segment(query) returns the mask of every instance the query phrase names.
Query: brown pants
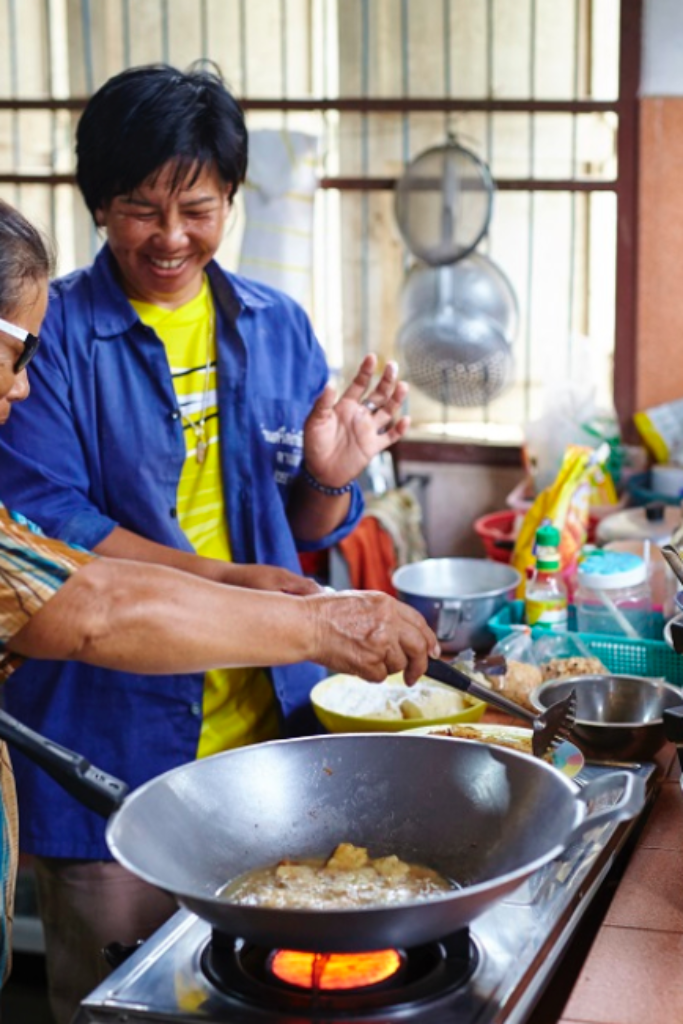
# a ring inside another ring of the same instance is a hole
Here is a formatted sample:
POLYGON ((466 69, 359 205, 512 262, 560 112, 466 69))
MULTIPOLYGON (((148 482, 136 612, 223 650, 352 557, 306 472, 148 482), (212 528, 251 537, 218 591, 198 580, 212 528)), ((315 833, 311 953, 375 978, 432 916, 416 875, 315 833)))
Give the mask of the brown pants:
POLYGON ((81 1001, 111 972, 101 952, 108 943, 117 942, 131 945, 148 937, 176 911, 177 905, 172 897, 136 878, 116 863, 84 861, 35 857, 34 861, 39 905, 44 928, 50 1003, 57 1024, 70 1024, 81 1001))

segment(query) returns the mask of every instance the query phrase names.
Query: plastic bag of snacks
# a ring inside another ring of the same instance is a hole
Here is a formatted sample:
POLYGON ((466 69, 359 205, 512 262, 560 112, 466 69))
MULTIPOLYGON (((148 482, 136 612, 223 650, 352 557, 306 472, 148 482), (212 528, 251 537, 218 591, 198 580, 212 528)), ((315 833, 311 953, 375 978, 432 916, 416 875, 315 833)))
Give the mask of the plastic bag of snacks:
POLYGON ((492 649, 490 658, 494 665, 496 656, 502 656, 505 660, 505 673, 488 673, 484 670, 489 685, 494 690, 531 711, 536 710, 529 700, 529 695, 543 680, 543 675, 537 660, 530 629, 525 626, 500 640, 492 649))
POLYGON ((530 629, 524 626, 516 628, 514 632, 500 640, 488 655, 479 656, 469 649, 461 652, 453 663, 483 685, 517 703, 531 711, 535 710, 529 699, 530 692, 543 681, 543 675, 535 659, 530 629))
POLYGON ((534 655, 541 672, 542 681, 573 676, 608 674, 608 670, 602 662, 590 652, 579 636, 573 633, 553 634, 549 633, 533 641, 534 655))

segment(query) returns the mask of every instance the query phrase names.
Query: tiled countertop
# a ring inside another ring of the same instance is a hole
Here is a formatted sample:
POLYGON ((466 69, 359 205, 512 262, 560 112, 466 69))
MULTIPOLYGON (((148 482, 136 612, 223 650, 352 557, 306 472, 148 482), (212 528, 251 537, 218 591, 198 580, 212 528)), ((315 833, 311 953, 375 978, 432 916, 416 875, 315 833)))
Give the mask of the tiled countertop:
MULTIPOLYGON (((585 926, 575 936, 571 949, 529 1020, 529 1024, 663 1024, 683 1021, 683 793, 680 782, 680 767, 674 746, 668 743, 658 756, 660 782, 655 801, 624 864, 620 864, 621 876, 605 882, 605 893, 601 892, 587 912, 585 926)), ((511 723, 511 718, 489 708, 482 721, 511 723)))
POLYGON ((673 747, 668 746, 663 753, 665 774, 657 798, 639 837, 563 1010, 559 1024, 644 1024, 683 1020, 683 795, 679 781, 680 771, 673 747))

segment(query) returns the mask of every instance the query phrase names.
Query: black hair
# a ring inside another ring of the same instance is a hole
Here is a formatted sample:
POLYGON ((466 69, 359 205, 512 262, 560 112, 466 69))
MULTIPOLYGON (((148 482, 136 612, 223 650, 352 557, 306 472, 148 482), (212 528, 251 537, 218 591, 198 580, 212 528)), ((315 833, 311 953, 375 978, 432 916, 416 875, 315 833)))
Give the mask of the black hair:
POLYGON ((54 260, 51 248, 37 229, 17 209, 0 199, 0 315, 9 316, 21 301, 23 289, 27 281, 37 282, 48 279, 52 273, 54 260))
POLYGON ((78 124, 76 136, 77 181, 91 215, 118 195, 126 195, 170 163, 176 164, 171 188, 180 188, 191 174, 191 185, 205 166, 214 165, 224 184, 232 187, 231 198, 245 177, 248 157, 248 138, 242 108, 226 87, 218 71, 194 65, 186 73, 163 63, 132 68, 112 77, 91 97, 78 124))

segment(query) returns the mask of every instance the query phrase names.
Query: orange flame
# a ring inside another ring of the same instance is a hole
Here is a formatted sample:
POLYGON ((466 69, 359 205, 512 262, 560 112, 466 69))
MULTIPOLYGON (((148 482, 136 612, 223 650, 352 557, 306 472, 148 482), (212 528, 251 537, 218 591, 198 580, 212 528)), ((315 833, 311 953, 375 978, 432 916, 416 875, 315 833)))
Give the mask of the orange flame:
POLYGON ((325 954, 286 950, 279 950, 274 953, 270 961, 271 970, 276 977, 290 985, 313 990, 341 990, 361 988, 378 984, 394 975, 402 965, 401 957, 397 950, 389 949, 362 953, 342 954, 325 954))

